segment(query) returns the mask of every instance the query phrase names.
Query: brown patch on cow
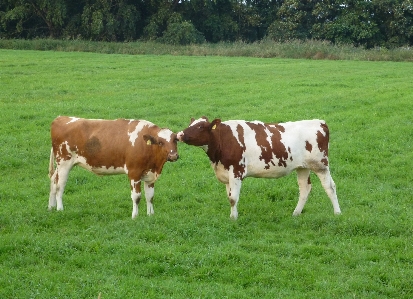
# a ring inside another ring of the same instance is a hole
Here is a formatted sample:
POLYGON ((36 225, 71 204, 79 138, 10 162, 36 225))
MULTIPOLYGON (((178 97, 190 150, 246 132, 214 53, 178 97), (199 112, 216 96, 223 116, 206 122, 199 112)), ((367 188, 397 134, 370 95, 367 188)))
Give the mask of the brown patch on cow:
POLYGON ((307 181, 308 185, 311 185, 311 180, 309 175, 308 177, 308 183, 307 181))
POLYGON ((56 175, 54 179, 54 183, 57 184, 59 180, 59 176, 58 171, 56 171, 56 175))
POLYGON ((258 124, 247 122, 247 124, 251 129, 255 131, 256 135, 256 140, 257 144, 261 149, 261 154, 259 158, 260 160, 264 160, 266 164, 265 169, 271 168, 270 163, 274 166, 276 162, 279 167, 285 167, 287 166, 286 162, 289 155, 285 146, 281 141, 281 133, 285 131, 284 127, 280 125, 274 125, 269 126, 262 124, 258 124), (272 133, 271 139, 272 147, 269 143, 267 139, 269 137, 264 129, 266 129, 272 133), (278 160, 278 162, 273 160, 273 153, 278 160))
POLYGON ((270 126, 270 125, 278 129, 278 131, 282 132, 283 133, 285 132, 285 128, 281 125, 277 123, 266 123, 266 126, 270 126))
POLYGON ((309 152, 311 153, 312 149, 312 145, 307 141, 306 142, 305 149, 309 152))
POLYGON ((258 124, 247 122, 247 125, 255 132, 255 136, 257 145, 261 148, 261 154, 259 157, 260 160, 264 160, 265 164, 266 164, 265 169, 269 169, 270 167, 269 163, 275 164, 272 160, 272 153, 271 146, 268 141, 267 138, 268 137, 265 131, 265 126, 262 124, 258 124))
POLYGON ((87 155, 94 155, 98 154, 101 150, 101 144, 99 140, 96 136, 92 137, 93 138, 88 139, 85 145, 85 151, 87 155))
POLYGON ((321 161, 325 166, 328 166, 328 156, 329 136, 329 131, 328 126, 324 123, 322 123, 321 125, 321 129, 324 131, 324 135, 320 130, 318 131, 317 132, 317 142, 319 150, 323 153, 324 157, 321 161))
POLYGON ((237 126, 236 130, 238 134, 238 140, 240 141, 241 145, 239 143, 230 128, 230 127, 223 123, 212 130, 209 139, 207 155, 212 163, 217 164, 221 162, 225 169, 229 170, 230 166, 233 166, 234 177, 242 179, 245 173, 245 165, 243 162, 243 154, 245 150, 244 137, 244 131, 241 125, 237 126))
POLYGON ((53 146, 55 153, 56 161, 66 160, 70 160, 72 157, 71 151, 70 153, 67 148, 68 146, 70 146, 65 143, 64 142, 60 144, 57 141, 56 144, 53 142, 53 146))
POLYGON ((235 200, 231 199, 229 199, 229 200, 231 207, 235 206, 236 202, 235 200))
POLYGON ((265 161, 265 169, 271 168, 270 163, 275 167, 275 163, 279 166, 283 167, 287 167, 288 152, 284 145, 281 141, 281 133, 285 131, 285 128, 282 126, 277 124, 273 124, 270 126, 263 124, 258 124, 247 122, 247 124, 251 129, 255 131, 255 137, 257 144, 261 149, 261 156, 258 158, 265 161), (267 138, 269 137, 265 129, 266 129, 272 133, 271 139, 272 147, 267 138), (273 157, 273 153, 278 160, 278 164, 276 161, 274 164, 273 157))

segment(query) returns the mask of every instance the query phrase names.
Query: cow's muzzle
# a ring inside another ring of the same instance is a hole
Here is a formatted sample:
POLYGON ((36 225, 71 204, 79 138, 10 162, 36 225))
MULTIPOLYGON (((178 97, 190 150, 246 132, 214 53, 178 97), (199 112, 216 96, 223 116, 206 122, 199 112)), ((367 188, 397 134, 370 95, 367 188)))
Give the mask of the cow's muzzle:
POLYGON ((183 142, 183 138, 184 134, 183 131, 179 131, 181 132, 177 133, 177 139, 182 142, 183 142))
POLYGON ((177 160, 178 160, 179 156, 177 152, 170 152, 168 155, 168 156, 167 160, 171 162, 173 162, 177 160))

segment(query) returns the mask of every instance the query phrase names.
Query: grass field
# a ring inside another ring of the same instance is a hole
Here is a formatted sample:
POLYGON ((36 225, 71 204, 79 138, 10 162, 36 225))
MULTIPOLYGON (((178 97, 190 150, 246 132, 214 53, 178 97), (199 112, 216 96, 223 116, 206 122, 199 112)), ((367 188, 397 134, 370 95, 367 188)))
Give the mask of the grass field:
POLYGON ((413 254, 413 173, 413 68, 411 63, 272 59, 252 58, 115 55, 107 54, 0 50, 0 298, 97 298, 100 293, 103 298, 413 298, 413 254), (295 175, 276 180, 248 179, 244 182, 238 207, 239 218, 236 222, 229 219, 230 210, 223 185, 216 180, 206 155, 201 149, 179 143, 180 161, 166 164, 162 175, 155 185, 155 215, 147 218, 144 200, 140 205, 140 215, 133 221, 129 186, 126 176, 99 177, 78 168, 72 169, 64 196, 64 212, 47 211, 49 187, 48 168, 50 147, 49 124, 58 114, 92 118, 127 118, 146 119, 177 132, 188 125, 191 117, 207 116, 211 118, 280 121, 320 118, 326 120, 331 130, 330 163, 343 215, 335 216, 330 202, 316 177, 312 178, 313 188, 303 214, 298 217, 291 217, 299 195, 295 175))

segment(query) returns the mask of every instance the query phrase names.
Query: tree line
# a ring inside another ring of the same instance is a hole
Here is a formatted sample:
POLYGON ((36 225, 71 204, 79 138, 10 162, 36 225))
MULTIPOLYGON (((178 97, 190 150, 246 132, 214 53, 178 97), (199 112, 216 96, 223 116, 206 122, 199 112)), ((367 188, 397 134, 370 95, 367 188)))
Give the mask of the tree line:
POLYGON ((210 43, 239 41, 252 42, 268 39, 279 41, 316 39, 329 41, 336 44, 350 44, 368 48, 380 46, 390 48, 413 45, 413 0, 234 0, 1 0, 0 5, 0 39, 24 39, 43 38, 125 42, 140 40, 149 40, 172 44, 210 43))

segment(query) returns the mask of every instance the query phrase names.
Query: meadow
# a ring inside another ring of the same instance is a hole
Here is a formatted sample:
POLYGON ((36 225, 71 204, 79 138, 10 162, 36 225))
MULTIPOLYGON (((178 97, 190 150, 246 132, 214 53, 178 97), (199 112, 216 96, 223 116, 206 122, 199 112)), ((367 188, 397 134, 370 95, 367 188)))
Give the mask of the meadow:
POLYGON ((103 54, 97 53, 3 50, 0 57, 0 298, 98 298, 183 298, 413 298, 413 187, 413 116, 413 66, 408 62, 320 60, 239 57, 103 54), (298 199, 298 188, 295 174, 277 180, 245 179, 241 192, 238 221, 232 221, 224 186, 216 180, 205 153, 199 148, 179 144, 180 160, 167 164, 155 186, 155 216, 146 216, 145 200, 141 200, 139 217, 131 219, 132 205, 127 177, 121 175, 100 177, 78 168, 71 170, 63 199, 65 211, 47 211, 49 188, 48 168, 50 148, 50 123, 58 115, 111 119, 120 118, 146 119, 177 132, 188 126, 191 117, 256 120, 276 122, 318 118, 327 120, 330 130, 330 165, 343 215, 335 216, 330 202, 316 177, 312 176, 313 188, 302 215, 293 218, 292 213, 298 199))

